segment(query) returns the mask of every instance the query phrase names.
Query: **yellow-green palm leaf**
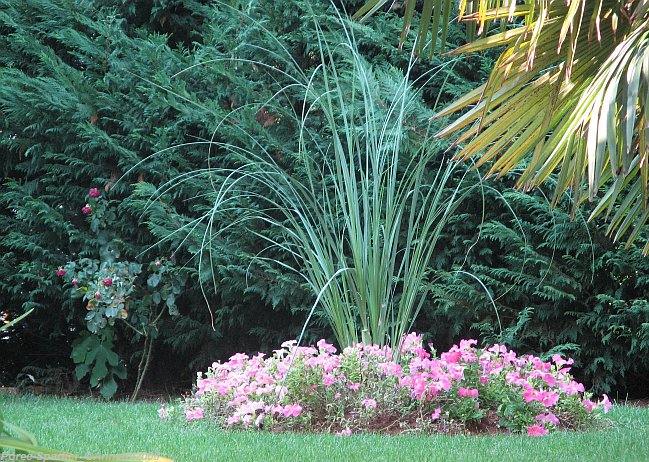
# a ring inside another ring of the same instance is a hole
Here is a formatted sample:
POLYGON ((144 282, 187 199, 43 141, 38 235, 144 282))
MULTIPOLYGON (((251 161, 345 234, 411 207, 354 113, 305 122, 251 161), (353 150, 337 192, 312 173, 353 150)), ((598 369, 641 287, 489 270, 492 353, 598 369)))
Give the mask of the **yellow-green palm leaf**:
MULTIPOLYGON (((502 175, 523 164, 525 168, 518 185, 526 189, 542 184, 554 171, 560 173, 555 198, 572 188, 576 204, 587 198, 594 200, 600 190, 605 190, 593 215, 605 213, 611 218, 609 231, 617 240, 627 233, 629 244, 636 238, 649 217, 647 147, 649 143, 649 115, 646 108, 649 104, 649 0, 622 1, 592 0, 467 1, 460 0, 458 13, 463 20, 475 24, 479 32, 488 30, 492 22, 497 21, 509 27, 484 35, 451 53, 466 53, 501 46, 505 47, 486 84, 452 104, 437 116, 443 116, 468 108, 464 114, 437 135, 444 136, 455 135, 460 158, 478 157, 477 165, 487 165, 491 174, 502 175)), ((446 15, 448 10, 439 9, 442 2, 430 0, 423 5, 446 15)))

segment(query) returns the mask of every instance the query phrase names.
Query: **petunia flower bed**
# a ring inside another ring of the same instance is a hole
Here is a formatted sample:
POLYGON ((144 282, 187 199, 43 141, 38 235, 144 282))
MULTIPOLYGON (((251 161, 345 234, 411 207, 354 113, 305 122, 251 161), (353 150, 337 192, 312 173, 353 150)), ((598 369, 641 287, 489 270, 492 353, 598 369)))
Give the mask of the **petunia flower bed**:
MULTIPOLYGON (((342 436, 361 431, 388 433, 521 432, 530 436, 540 436, 559 429, 586 429, 598 424, 612 405, 606 395, 598 402, 594 402, 581 384, 574 381, 569 372, 572 361, 555 354, 550 363, 530 355, 520 357, 501 344, 477 349, 477 340, 464 340, 438 356, 430 344, 431 353, 423 347, 422 336, 412 333, 405 337, 399 355, 394 355, 390 348, 361 344, 346 348, 339 354, 334 346, 321 339, 316 346, 299 347, 294 340, 286 342, 268 358, 262 352, 252 357, 239 352, 224 363, 215 362, 205 374, 199 373, 194 394, 181 400, 182 417, 187 420, 209 420, 225 428, 279 431, 328 431, 342 436)), ((173 417, 175 407, 163 407, 158 413, 162 419, 173 417)))

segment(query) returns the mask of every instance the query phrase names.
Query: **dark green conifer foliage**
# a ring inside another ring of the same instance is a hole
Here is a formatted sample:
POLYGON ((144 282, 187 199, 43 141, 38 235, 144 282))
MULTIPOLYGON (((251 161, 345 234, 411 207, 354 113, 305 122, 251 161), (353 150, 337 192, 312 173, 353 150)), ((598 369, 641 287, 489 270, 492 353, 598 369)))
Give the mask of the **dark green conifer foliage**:
POLYGON ((549 356, 558 352, 576 359, 574 374, 599 392, 642 395, 646 389, 649 366, 649 287, 646 275, 649 270, 649 262, 637 247, 626 250, 618 248, 605 236, 603 226, 597 223, 586 223, 584 216, 569 217, 569 203, 552 211, 542 193, 524 194, 512 189, 503 188, 502 193, 487 189, 487 208, 484 224, 477 222, 478 213, 468 210, 449 231, 449 241, 459 248, 472 248, 467 257, 455 256, 456 269, 474 274, 485 284, 497 307, 496 312, 483 288, 465 273, 447 273, 436 286, 435 306, 429 313, 451 333, 450 337, 473 335, 488 343, 501 342, 516 350, 549 356))
MULTIPOLYGON (((177 303, 182 315, 161 325, 158 357, 178 359, 153 366, 153 380, 161 384, 175 374, 186 388, 198 370, 237 351, 271 350, 280 342, 298 334, 313 299, 295 275, 256 257, 264 249, 252 233, 237 228, 208 243, 215 250, 212 261, 200 250, 207 223, 198 223, 191 233, 173 233, 212 206, 205 194, 213 189, 209 178, 193 176, 151 202, 151 195, 168 181, 203 167, 237 164, 237 159, 208 144, 211 139, 251 148, 253 139, 265 147, 292 174, 301 175, 294 127, 281 111, 299 109, 288 95, 277 107, 261 108, 276 88, 289 82, 279 74, 230 60, 233 56, 280 65, 265 51, 283 43, 303 71, 317 65, 314 30, 307 18, 306 0, 275 0, 252 2, 85 0, 0 0, 0 311, 12 318, 33 306, 37 310, 11 333, 10 342, 0 341, 0 382, 9 383, 23 366, 61 365, 71 369, 70 344, 84 329, 85 309, 55 274, 56 269, 80 257, 98 258, 101 242, 81 212, 89 188, 97 187, 118 205, 113 230, 119 237, 120 259, 146 262, 160 254, 190 268, 193 280, 177 303), (235 108, 231 123, 216 125, 235 108), (198 282, 202 280, 211 312, 207 308, 198 282)), ((479 283, 462 272, 435 273, 435 292, 416 326, 441 348, 465 336, 479 336, 485 341, 503 341, 522 352, 563 351, 578 358, 585 377, 601 391, 617 386, 631 390, 632 381, 649 373, 648 264, 636 251, 626 252, 615 249, 595 226, 571 221, 559 210, 551 212, 542 196, 520 194, 501 185, 488 183, 503 192, 517 219, 494 191, 486 189, 485 209, 478 193, 449 226, 434 267, 453 267, 479 277, 496 300, 497 315, 479 283)), ((398 51, 394 39, 402 25, 396 13, 375 18, 373 26, 353 25, 363 55, 375 65, 384 92, 408 63, 408 52, 398 51)), ((476 59, 456 62, 423 88, 428 107, 465 93, 489 66, 476 59)), ((118 327, 114 349, 132 374, 140 358, 141 340, 118 327)), ((337 31, 329 0, 311 0, 317 15, 332 39, 337 31)), ((441 60, 417 62, 412 74, 417 78, 441 60)), ((281 231, 255 222, 254 231, 280 237, 281 231)), ((318 324, 309 332, 313 337, 328 336, 327 328, 318 324)), ((359 1, 338 2, 353 12, 359 1)))
MULTIPOLYGON (((0 291, 9 317, 35 306, 36 313, 15 335, 34 354, 51 348, 47 344, 56 344, 57 361, 65 364, 70 352, 66 344, 83 329, 85 309, 71 298, 54 271, 70 260, 99 257, 100 237, 92 230, 81 212, 89 187, 99 187, 103 195, 120 204, 111 231, 119 236, 119 259, 147 261, 157 255, 173 256, 177 263, 195 267, 191 249, 175 252, 174 242, 158 245, 158 237, 147 230, 147 217, 142 215, 136 184, 161 184, 189 170, 206 166, 209 153, 205 144, 171 149, 140 163, 144 159, 166 148, 207 139, 213 130, 214 112, 229 110, 222 96, 226 90, 213 86, 214 78, 205 71, 194 75, 195 82, 170 77, 201 59, 200 53, 192 55, 184 46, 191 40, 157 34, 158 19, 139 22, 144 13, 130 10, 125 2, 55 1, 0 2, 0 85, 2 176, 0 227, 0 291), (200 99, 186 91, 186 86, 198 82, 193 89, 213 98, 213 107, 203 110, 181 98, 200 99), (119 15, 126 5, 126 16, 119 15)), ((276 336, 265 332, 265 338, 275 341, 288 335, 290 306, 299 306, 299 296, 291 302, 276 284, 255 285, 256 293, 244 293, 247 263, 255 249, 247 238, 223 251, 224 267, 228 259, 234 283, 221 294, 207 293, 215 313, 214 332, 198 284, 187 290, 180 301, 183 318, 162 328, 166 344, 197 360, 189 365, 193 369, 214 359, 215 352, 260 348, 260 338, 251 329, 278 329, 276 336), (287 313, 268 320, 260 316, 270 292, 276 292, 272 296, 279 311, 287 313), (187 342, 188 332, 200 333, 187 342), (221 345, 215 343, 222 337, 228 337, 221 345)), ((204 183, 189 183, 165 196, 168 208, 162 211, 159 203, 151 212, 151 228, 155 231, 155 214, 160 212, 164 227, 174 228, 170 208, 191 217, 196 212, 188 208, 186 199, 200 195, 204 183)), ((123 361, 137 363, 138 342, 131 346, 128 332, 121 328, 115 348, 123 361)), ((186 10, 183 21, 187 38, 207 20, 205 16, 193 17, 186 10)), ((172 18, 175 6, 156 5, 152 10, 162 17, 172 18)), ((214 14, 196 2, 183 2, 185 7, 202 14, 214 14)), ((17 369, 25 359, 18 357, 13 360, 17 369)), ((190 368, 185 368, 186 377, 193 375, 190 368)))
MULTIPOLYGON (((166 192, 159 202, 149 202, 151 191, 173 178, 218 162, 233 162, 208 144, 220 119, 237 107, 237 121, 218 130, 217 139, 250 146, 250 138, 241 131, 242 127, 271 152, 276 152, 287 169, 295 169, 295 126, 277 121, 279 113, 259 110, 277 84, 278 76, 251 66, 234 65, 224 61, 192 67, 209 60, 232 56, 244 42, 270 49, 281 41, 305 70, 314 65, 315 34, 310 23, 302 20, 307 10, 305 1, 244 3, 231 2, 235 9, 207 1, 173 1, 131 2, 112 0, 70 2, 62 0, 0 0, 0 288, 2 310, 11 318, 26 309, 37 308, 34 314, 12 334, 12 343, 1 344, 7 366, 2 381, 8 383, 25 364, 70 366, 70 344, 84 329, 85 308, 55 274, 57 268, 82 257, 99 258, 102 241, 81 212, 89 188, 97 187, 117 205, 111 231, 117 235, 120 260, 148 262, 157 255, 170 257, 194 271, 193 282, 177 302, 182 316, 161 326, 161 353, 175 351, 179 356, 177 368, 190 383, 196 369, 237 351, 269 350, 283 340, 298 333, 311 300, 298 277, 255 257, 262 249, 253 234, 235 230, 212 244, 218 257, 200 262, 200 246, 205 224, 198 224, 191 236, 177 234, 159 244, 159 240, 200 215, 211 203, 200 199, 212 184, 198 177, 166 192), (207 309, 198 281, 203 280, 211 312, 207 309), (266 33, 254 21, 271 30, 266 33)), ((358 25, 359 38, 369 58, 379 63, 399 58, 393 64, 402 68, 408 61, 374 29, 358 25)), ((115 352, 132 369, 139 361, 140 340, 121 327, 116 330, 115 352)), ((319 15, 335 30, 330 2, 314 2, 319 15)), ((267 61, 269 57, 260 49, 239 55, 267 61)), ((384 20, 387 34, 398 29, 398 19, 384 20)), ((258 232, 278 233, 258 223, 258 232)), ((315 327, 312 336, 328 335, 322 329, 315 327)))

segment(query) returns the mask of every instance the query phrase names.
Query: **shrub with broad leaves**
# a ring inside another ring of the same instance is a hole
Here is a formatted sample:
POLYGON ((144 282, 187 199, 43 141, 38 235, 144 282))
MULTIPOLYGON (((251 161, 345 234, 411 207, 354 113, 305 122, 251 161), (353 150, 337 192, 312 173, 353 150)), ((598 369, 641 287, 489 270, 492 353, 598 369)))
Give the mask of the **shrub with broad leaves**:
POLYGON ((608 412, 611 404, 606 395, 597 403, 570 374, 571 361, 556 355, 549 362, 530 355, 520 357, 501 344, 477 349, 475 340, 465 340, 438 356, 432 346, 424 348, 421 336, 411 333, 405 337, 401 351, 392 351, 389 347, 361 344, 346 348, 338 355, 335 347, 320 339, 316 346, 299 347, 294 340, 286 342, 268 358, 262 353, 252 356, 238 353, 225 362, 215 362, 204 375, 199 372, 194 395, 182 399, 179 406, 164 407, 158 412, 161 418, 183 417, 177 409, 183 411, 185 420, 209 420, 225 428, 263 429, 273 431, 330 431, 344 436, 359 431, 396 433, 417 431, 427 433, 486 432, 499 431, 522 432, 532 436, 539 436, 558 429, 586 429, 602 423, 602 414, 608 412))
POLYGON ((115 324, 121 321, 127 328, 132 343, 143 341, 142 360, 138 369, 138 377, 132 398, 136 397, 147 369, 153 343, 157 337, 166 312, 171 318, 180 314, 175 302, 186 282, 187 274, 166 258, 155 259, 147 265, 131 261, 120 261, 119 240, 112 226, 117 216, 114 205, 96 188, 91 188, 87 194, 88 210, 81 210, 101 245, 98 258, 81 258, 71 261, 56 271, 56 275, 70 285, 72 297, 82 298, 85 306, 84 317, 87 329, 73 343, 71 357, 76 365, 76 376, 80 380, 88 376, 91 387, 97 387, 104 397, 109 398, 116 393, 118 386, 117 379, 125 379, 127 374, 125 363, 118 356, 114 347, 116 337, 115 324))

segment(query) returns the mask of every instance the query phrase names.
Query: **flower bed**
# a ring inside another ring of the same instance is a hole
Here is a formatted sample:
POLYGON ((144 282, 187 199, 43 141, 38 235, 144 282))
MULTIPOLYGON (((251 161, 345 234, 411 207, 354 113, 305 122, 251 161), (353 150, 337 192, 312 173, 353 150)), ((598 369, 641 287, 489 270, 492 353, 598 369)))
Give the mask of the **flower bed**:
MULTIPOLYGON (((214 363, 205 374, 199 374, 194 395, 183 399, 179 405, 186 420, 210 419, 224 428, 262 429, 273 431, 327 431, 345 435, 360 431, 391 433, 416 432, 441 432, 445 433, 514 431, 539 436, 558 429, 583 429, 592 427, 612 405, 606 395, 597 403, 592 401, 582 384, 575 382, 569 372, 572 361, 555 354, 550 363, 530 355, 520 357, 500 344, 483 349, 475 347, 477 340, 464 340, 439 356, 424 349, 421 336, 412 333, 405 337, 398 360, 388 347, 358 344, 338 354, 335 347, 320 339, 316 346, 298 347, 295 341, 286 342, 267 359, 262 352, 252 357, 239 352, 224 363, 214 363)), ((167 419, 178 413, 175 405, 159 409, 160 418, 167 419)))

